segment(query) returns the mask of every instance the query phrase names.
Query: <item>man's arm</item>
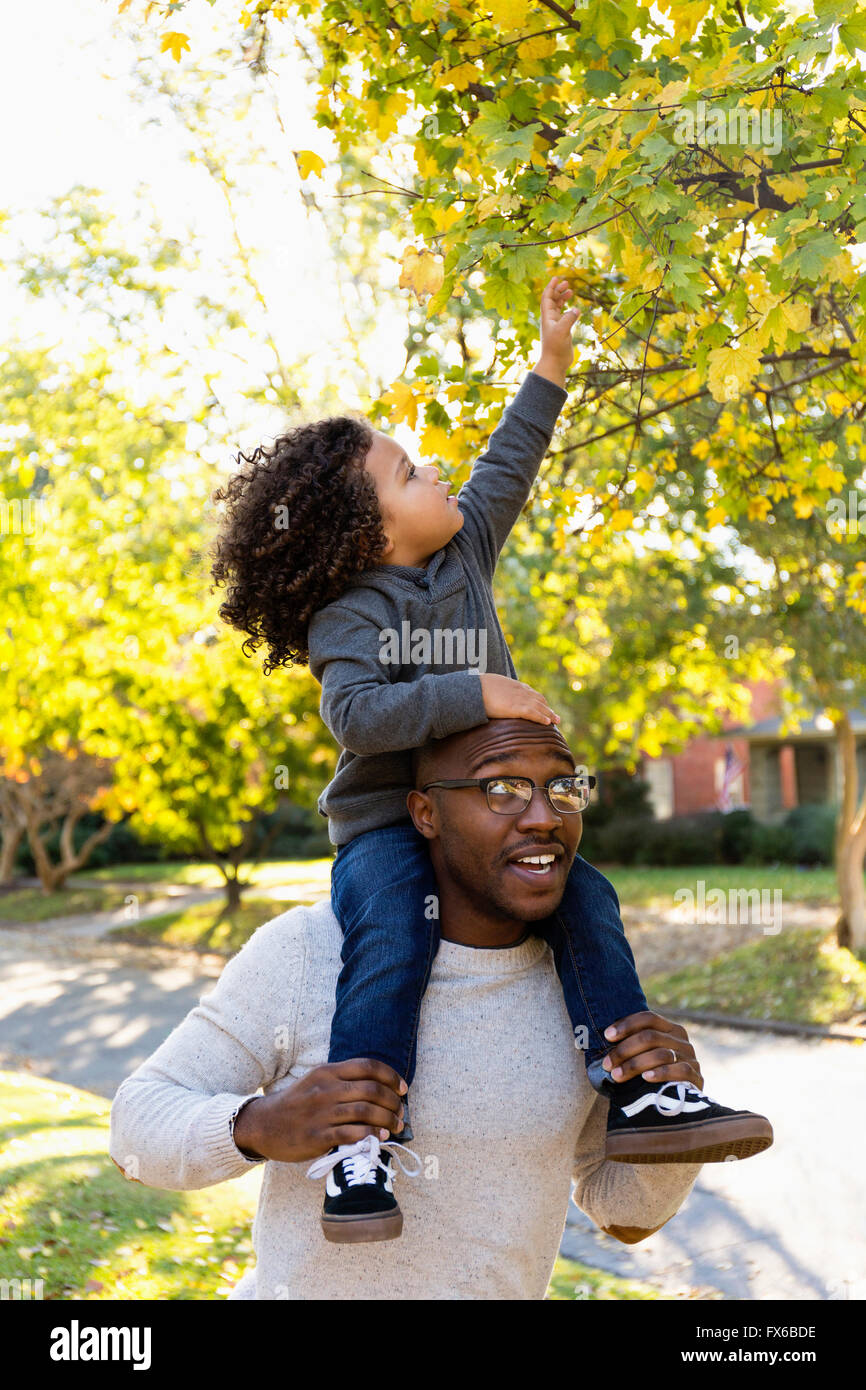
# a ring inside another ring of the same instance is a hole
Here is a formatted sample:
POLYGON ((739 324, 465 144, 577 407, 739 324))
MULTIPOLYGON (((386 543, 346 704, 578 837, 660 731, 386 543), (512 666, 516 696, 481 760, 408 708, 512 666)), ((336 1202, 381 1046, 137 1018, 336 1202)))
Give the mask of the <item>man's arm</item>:
POLYGON ((205 996, 151 1056, 119 1088, 111 1108, 110 1156, 127 1177, 153 1187, 175 1190, 199 1189, 241 1175, 255 1161, 245 1158, 230 1135, 230 1118, 240 1107, 287 1070, 294 1058, 294 1031, 302 984, 304 952, 301 940, 273 923, 261 927, 225 968, 214 990, 205 996))
POLYGON ((633 1165, 605 1159, 605 1147, 608 1101, 603 1095, 598 1095, 579 1138, 574 1161, 575 1202, 602 1231, 625 1243, 632 1244, 647 1238, 675 1215, 692 1189, 702 1164, 673 1164, 633 1165))
POLYGON ((571 293, 566 281, 553 277, 546 287, 541 299, 541 354, 533 371, 528 374, 490 438, 488 448, 475 463, 470 477, 458 495, 458 503, 466 521, 455 539, 459 545, 471 545, 487 575, 492 576, 499 555, 527 499, 541 463, 550 444, 556 421, 568 394, 565 388, 567 371, 574 355, 570 333, 577 313, 576 309, 561 313, 563 303, 571 293))
POLYGON ((227 965, 215 989, 200 1002, 153 1055, 120 1086, 111 1110, 110 1156, 127 1178, 168 1190, 198 1189, 236 1177, 263 1158, 292 1163, 320 1156, 335 1145, 354 1142, 372 1133, 383 1139, 402 1128, 402 1097, 407 1085, 386 1063, 362 1057, 314 1067, 297 1080, 287 1076, 297 1052, 296 1035, 299 1003, 312 986, 304 983, 303 912, 298 908, 298 930, 277 921, 265 924, 227 965), (265 1095, 256 1094, 259 1087, 270 1087, 265 1095), (234 1136, 229 1129, 235 1115, 234 1136))

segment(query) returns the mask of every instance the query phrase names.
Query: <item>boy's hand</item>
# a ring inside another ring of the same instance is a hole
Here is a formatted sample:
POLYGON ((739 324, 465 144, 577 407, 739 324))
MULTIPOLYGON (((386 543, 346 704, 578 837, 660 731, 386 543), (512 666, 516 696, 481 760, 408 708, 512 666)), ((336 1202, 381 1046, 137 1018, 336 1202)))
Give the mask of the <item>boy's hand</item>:
POLYGON ((563 305, 572 292, 567 280, 553 276, 544 289, 541 299, 541 332, 542 346, 539 362, 532 370, 565 388, 566 373, 573 360, 574 350, 571 334, 574 323, 579 315, 579 309, 569 309, 563 312, 563 305))
POLYGON ((489 719, 504 718, 520 718, 543 724, 560 723, 560 718, 547 703, 544 697, 527 685, 515 679, 492 673, 482 673, 480 677, 485 710, 489 719))

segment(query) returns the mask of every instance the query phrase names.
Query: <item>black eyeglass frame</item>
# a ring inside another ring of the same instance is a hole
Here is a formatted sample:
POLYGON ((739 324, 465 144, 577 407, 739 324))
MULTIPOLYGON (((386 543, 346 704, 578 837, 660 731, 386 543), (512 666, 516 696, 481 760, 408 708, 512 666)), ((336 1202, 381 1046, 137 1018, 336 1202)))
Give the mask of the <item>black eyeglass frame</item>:
MULTIPOLYGON (((551 799, 550 786, 555 782, 579 780, 577 774, 561 774, 551 778, 542 786, 533 783, 527 778, 502 775, 471 779, 445 779, 429 783, 419 789, 424 792, 433 787, 450 788, 476 787, 484 791, 489 809, 495 814, 516 815, 521 811, 503 811, 491 805, 487 787, 493 782, 520 782, 530 787, 532 791, 543 790, 551 808, 557 814, 580 814, 586 807, 570 810, 554 806, 551 799)), ((589 774, 579 778, 584 785, 588 783, 590 793, 596 786, 596 777, 589 774)), ((524 809, 531 804, 531 798, 524 803, 524 809)), ((587 796, 587 807, 590 800, 587 796)))

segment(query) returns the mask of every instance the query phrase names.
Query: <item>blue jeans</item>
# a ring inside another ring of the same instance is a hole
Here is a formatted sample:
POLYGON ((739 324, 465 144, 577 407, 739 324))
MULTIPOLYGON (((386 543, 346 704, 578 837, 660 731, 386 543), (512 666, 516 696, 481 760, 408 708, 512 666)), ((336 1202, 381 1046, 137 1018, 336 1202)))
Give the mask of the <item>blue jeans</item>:
MULTIPOLYGON (((438 887, 426 840, 411 823, 403 822, 363 834, 337 849, 331 873, 331 903, 343 930, 342 969, 338 978, 328 1060, 332 1063, 366 1055, 387 1063, 411 1085, 415 1073, 417 1031, 421 1004, 439 942, 438 887)), ((550 944, 577 1044, 583 1051, 587 1068, 611 1047, 602 1032, 614 1020, 648 1008, 620 917, 618 897, 611 883, 589 863, 576 854, 558 910, 548 918, 532 924, 532 931, 550 944)), ((595 1086, 601 1078, 596 1067, 590 1075, 595 1086)))

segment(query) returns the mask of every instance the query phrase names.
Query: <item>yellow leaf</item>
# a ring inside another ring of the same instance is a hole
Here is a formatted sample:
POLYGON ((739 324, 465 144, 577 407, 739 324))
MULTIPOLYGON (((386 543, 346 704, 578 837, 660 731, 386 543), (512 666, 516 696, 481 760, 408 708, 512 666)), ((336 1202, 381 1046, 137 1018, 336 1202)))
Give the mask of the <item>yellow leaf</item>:
POLYGON ((794 500, 793 507, 795 514, 798 518, 805 519, 812 515, 814 508, 814 500, 801 496, 794 500))
POLYGON ((844 472, 833 468, 827 463, 821 463, 815 471, 814 476, 815 483, 818 488, 833 491, 844 487, 846 481, 844 472))
POLYGON ((557 45, 556 35, 548 36, 542 34, 523 41, 519 45, 517 51, 519 58, 527 60, 540 59, 551 55, 556 51, 557 45))
POLYGON ((161 52, 170 51, 174 59, 179 62, 183 52, 190 50, 190 41, 186 34, 170 30, 161 36, 161 52))
POLYGON ((617 148, 619 141, 619 130, 617 130, 608 150, 596 168, 596 185, 600 184, 610 169, 616 169, 628 156, 630 150, 617 148))
POLYGON ((530 6, 530 0, 488 0, 487 7, 493 19, 504 29, 510 29, 519 27, 526 21, 530 6))
POLYGON ((748 518, 754 520, 763 520, 771 510, 771 501, 765 496, 757 496, 750 499, 748 506, 748 518))
POLYGON ((710 446, 709 441, 705 439, 701 439, 694 444, 690 451, 693 456, 701 460, 705 459, 708 455, 710 451, 710 446))
POLYGON ((689 85, 689 80, 679 80, 668 83, 660 92, 655 104, 665 107, 672 105, 679 105, 681 98, 688 89, 689 85))
POLYGON ((309 150, 295 151, 296 161, 301 179, 306 179, 311 173, 320 177, 326 161, 318 154, 309 150))
POLYGON ((800 203, 808 191, 808 185, 805 179, 800 175, 781 178, 772 177, 771 186, 774 191, 787 201, 793 204, 800 203))
MULTIPOLYGON (((844 393, 837 391, 830 391, 825 398, 825 403, 829 410, 836 416, 841 414, 848 409, 851 403, 844 393)), ((846 442, 850 443, 853 441, 848 437, 848 432, 846 429, 846 442)))
POLYGON ((654 131, 660 119, 658 110, 656 111, 650 120, 649 124, 630 137, 631 148, 635 150, 647 136, 654 131))
POLYGON ((472 63, 464 63, 450 69, 445 75, 449 84, 453 86, 456 91, 465 91, 471 83, 478 80, 480 75, 478 70, 472 63))
POLYGON ((504 215, 519 208, 521 204, 520 196, 509 193, 496 193, 487 196, 478 203, 476 211, 479 220, 483 220, 494 214, 504 215))
POLYGON ((614 531, 623 531, 629 528, 633 521, 633 512, 625 508, 621 508, 615 511, 611 519, 611 526, 614 531))
POLYGON ((654 474, 645 468, 641 468, 636 472, 634 480, 638 489, 643 490, 650 490, 653 486, 655 482, 655 478, 654 474))
POLYGON ((422 454, 426 457, 430 456, 449 457, 451 450, 451 438, 441 426, 431 423, 426 425, 420 437, 422 454))
POLYGON ((724 507, 720 506, 714 506, 708 510, 706 518, 708 527, 713 527, 724 523, 727 518, 727 513, 724 507))
POLYGON ((708 383, 711 394, 716 401, 721 402, 736 400, 757 374, 760 364, 760 347, 742 342, 714 349, 708 354, 708 383))
POLYGON ((405 250, 398 287, 411 289, 419 300, 424 296, 437 293, 444 281, 444 264, 441 258, 424 248, 420 253, 416 248, 410 246, 405 250))
POLYGON ((811 311, 809 305, 802 303, 793 303, 789 301, 782 306, 783 315, 791 331, 798 334, 806 332, 811 323, 811 311))
POLYGON ((440 171, 440 164, 420 144, 416 144, 413 148, 413 154, 417 170, 422 177, 435 177, 440 171))
POLYGON ((389 417, 393 422, 406 421, 414 431, 417 421, 417 412, 418 400, 412 386, 405 382, 398 380, 392 384, 386 393, 381 397, 381 402, 394 409, 389 409, 389 417))

